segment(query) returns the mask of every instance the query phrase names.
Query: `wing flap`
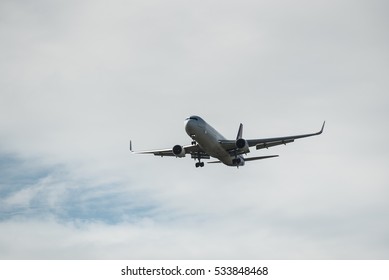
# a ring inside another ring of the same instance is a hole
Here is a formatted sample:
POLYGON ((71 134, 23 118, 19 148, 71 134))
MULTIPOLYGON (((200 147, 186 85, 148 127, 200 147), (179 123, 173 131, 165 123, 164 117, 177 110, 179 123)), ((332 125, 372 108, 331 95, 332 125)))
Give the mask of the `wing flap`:
POLYGON ((279 145, 286 145, 286 144, 294 142, 294 139, 290 139, 286 140, 282 140, 278 141, 268 142, 261 143, 256 145, 256 148, 257 150, 271 147, 279 145))

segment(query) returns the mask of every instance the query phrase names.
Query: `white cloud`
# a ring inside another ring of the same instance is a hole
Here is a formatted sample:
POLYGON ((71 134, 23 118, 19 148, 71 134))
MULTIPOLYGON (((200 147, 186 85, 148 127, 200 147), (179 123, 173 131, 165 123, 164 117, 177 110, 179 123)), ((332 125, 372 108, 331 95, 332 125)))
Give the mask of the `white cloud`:
POLYGON ((387 227, 383 222, 388 211, 386 166, 388 155, 386 125, 388 103, 386 75, 388 71, 385 4, 379 1, 331 1, 323 3, 276 1, 210 1, 206 3, 174 1, 118 1, 108 3, 102 1, 34 2, 33 6, 21 1, 2 1, 0 34, 4 39, 0 47, 0 155, 8 155, 1 162, 3 180, 0 184, 2 217, 1 258, 382 258, 388 257, 387 227), (262 153, 281 154, 281 158, 250 164, 238 170, 216 165, 196 170, 190 160, 130 156, 127 149, 130 136, 136 149, 161 148, 190 142, 183 129, 183 118, 194 113, 202 115, 227 137, 235 137, 239 122, 245 123, 245 137, 263 137, 314 131, 325 118, 328 124, 323 135, 262 153), (8 242, 12 235, 19 237, 20 242, 8 242))
POLYGON ((358 229, 337 220, 320 220, 316 219, 309 224, 305 221, 291 220, 278 220, 278 226, 269 227, 269 221, 265 219, 256 219, 252 217, 242 217, 232 216, 230 220, 224 219, 201 222, 196 224, 189 220, 184 223, 163 224, 145 219, 134 224, 124 223, 112 225, 96 222, 59 223, 53 220, 6 221, 1 223, 1 258, 62 259, 173 259, 177 258, 192 259, 239 259, 250 258, 259 259, 263 258, 278 259, 312 258, 317 259, 343 258, 350 259, 361 258, 384 258, 388 255, 386 249, 380 246, 378 240, 383 240, 385 236, 373 228, 368 231, 358 231, 358 229), (327 226, 334 225, 329 229, 319 223, 324 221, 327 226))

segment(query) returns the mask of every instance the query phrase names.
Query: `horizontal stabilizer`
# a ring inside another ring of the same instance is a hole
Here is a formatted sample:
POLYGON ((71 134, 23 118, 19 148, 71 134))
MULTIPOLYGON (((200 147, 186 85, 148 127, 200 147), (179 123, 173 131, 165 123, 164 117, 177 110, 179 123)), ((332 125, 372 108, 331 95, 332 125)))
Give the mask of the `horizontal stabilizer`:
POLYGON ((206 162, 209 163, 223 163, 220 161, 208 161, 210 162, 206 162))
MULTIPOLYGON (((267 156, 262 156, 256 157, 244 158, 244 161, 251 161, 265 159, 270 158, 277 157, 280 155, 271 155, 267 156)), ((209 161, 211 162, 206 162, 209 163, 223 163, 220 161, 209 161)))
POLYGON ((280 155, 271 155, 267 156, 262 156, 256 157, 244 158, 245 161, 251 161, 265 159, 270 158, 277 157, 280 155))

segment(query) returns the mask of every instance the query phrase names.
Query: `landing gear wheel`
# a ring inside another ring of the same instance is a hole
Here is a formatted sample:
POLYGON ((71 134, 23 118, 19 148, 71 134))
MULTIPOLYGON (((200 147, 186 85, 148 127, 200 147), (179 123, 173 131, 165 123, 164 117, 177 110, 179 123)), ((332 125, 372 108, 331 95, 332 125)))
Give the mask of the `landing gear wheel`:
POLYGON ((200 167, 204 167, 204 162, 196 162, 195 165, 196 168, 200 167))

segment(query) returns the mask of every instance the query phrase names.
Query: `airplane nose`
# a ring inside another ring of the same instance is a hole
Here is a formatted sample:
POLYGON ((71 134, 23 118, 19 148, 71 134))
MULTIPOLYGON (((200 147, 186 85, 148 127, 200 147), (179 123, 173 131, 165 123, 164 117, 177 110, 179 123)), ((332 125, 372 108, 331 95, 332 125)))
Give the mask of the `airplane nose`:
POLYGON ((192 135, 193 133, 193 123, 194 121, 188 118, 188 119, 185 120, 185 131, 186 131, 188 135, 192 135))
POLYGON ((184 123, 185 127, 185 130, 187 130, 188 125, 189 127, 189 123, 191 120, 190 119, 186 119, 184 123))

